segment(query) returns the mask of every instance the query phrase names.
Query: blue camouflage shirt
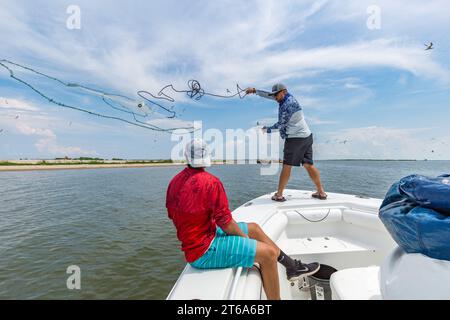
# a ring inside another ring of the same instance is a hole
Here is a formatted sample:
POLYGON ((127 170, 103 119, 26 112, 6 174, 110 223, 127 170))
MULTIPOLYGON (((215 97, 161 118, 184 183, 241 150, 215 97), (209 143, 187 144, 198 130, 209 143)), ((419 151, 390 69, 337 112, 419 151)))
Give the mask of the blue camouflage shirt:
MULTIPOLYGON (((311 132, 304 118, 302 107, 300 105, 297 101, 291 94, 287 93, 285 97, 281 103, 279 103, 279 107, 278 122, 271 126, 267 128, 267 132, 270 133, 274 130, 279 129, 280 135, 283 139, 290 138, 305 138, 310 136, 311 132)), ((270 99, 276 101, 274 96, 269 96, 268 92, 257 90, 256 94, 262 97, 270 99)))

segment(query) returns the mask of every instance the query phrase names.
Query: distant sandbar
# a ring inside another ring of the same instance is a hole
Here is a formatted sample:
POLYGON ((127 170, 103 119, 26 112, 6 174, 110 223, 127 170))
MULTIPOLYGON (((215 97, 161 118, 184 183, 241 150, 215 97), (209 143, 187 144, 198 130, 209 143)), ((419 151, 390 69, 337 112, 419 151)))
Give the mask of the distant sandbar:
POLYGON ((123 163, 121 164, 64 164, 42 165, 10 165, 0 166, 0 172, 7 171, 24 171, 47 170, 69 170, 92 169, 120 168, 132 168, 155 167, 160 167, 183 166, 187 165, 183 163, 147 163, 131 164, 123 163))

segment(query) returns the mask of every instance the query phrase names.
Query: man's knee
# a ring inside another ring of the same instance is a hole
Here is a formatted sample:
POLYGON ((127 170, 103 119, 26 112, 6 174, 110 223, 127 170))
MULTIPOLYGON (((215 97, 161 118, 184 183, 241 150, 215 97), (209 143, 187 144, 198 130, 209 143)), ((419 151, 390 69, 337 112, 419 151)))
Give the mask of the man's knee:
POLYGON ((258 261, 262 263, 267 262, 276 262, 279 253, 275 247, 268 245, 264 243, 258 243, 260 249, 260 253, 259 256, 261 261, 258 261))
POLYGON ((268 246, 266 250, 267 250, 267 258, 271 261, 276 261, 278 256, 278 253, 276 248, 272 246, 268 246))
POLYGON ((260 234, 262 231, 261 226, 260 228, 259 224, 255 223, 248 223, 248 225, 249 233, 256 234, 260 234))
POLYGON ((314 168, 315 168, 313 164, 308 163, 304 163, 303 165, 306 170, 314 170, 314 168))

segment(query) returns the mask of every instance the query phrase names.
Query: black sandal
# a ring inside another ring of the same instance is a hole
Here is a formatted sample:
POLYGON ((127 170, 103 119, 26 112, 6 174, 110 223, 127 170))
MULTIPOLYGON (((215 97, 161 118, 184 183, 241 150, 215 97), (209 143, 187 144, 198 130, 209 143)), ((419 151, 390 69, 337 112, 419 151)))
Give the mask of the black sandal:
POLYGON ((276 194, 272 196, 271 200, 278 202, 285 202, 286 200, 286 199, 284 196, 280 196, 276 194))
POLYGON ((312 195, 313 199, 314 198, 322 200, 326 200, 327 198, 327 194, 323 195, 318 192, 314 193, 312 195))

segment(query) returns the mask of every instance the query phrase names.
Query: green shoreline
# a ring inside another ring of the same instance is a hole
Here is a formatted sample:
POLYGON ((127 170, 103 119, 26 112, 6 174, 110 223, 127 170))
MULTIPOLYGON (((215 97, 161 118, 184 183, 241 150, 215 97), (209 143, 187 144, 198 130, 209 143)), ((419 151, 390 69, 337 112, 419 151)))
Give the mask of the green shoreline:
POLYGON ((0 166, 68 166, 73 165, 77 166, 82 165, 123 165, 146 164, 174 164, 176 163, 170 160, 165 161, 137 161, 115 162, 101 161, 79 162, 61 162, 57 163, 49 162, 44 161, 35 163, 19 163, 6 161, 0 162, 0 166))
MULTIPOLYGON (((95 166, 102 165, 149 165, 156 164, 154 165, 163 164, 184 164, 184 162, 176 162, 176 163, 171 160, 161 160, 125 161, 121 162, 99 161, 93 161, 65 162, 47 162, 53 160, 44 160, 37 162, 32 162, 24 163, 9 161, 0 161, 0 167, 17 166, 70 166, 91 165, 95 166)), ((360 161, 381 162, 400 162, 441 161, 450 161, 448 160, 431 160, 425 159, 421 160, 411 159, 327 159, 323 160, 315 160, 321 162, 333 161, 352 162, 360 161)), ((225 161, 213 161, 213 163, 228 163, 225 161)))

